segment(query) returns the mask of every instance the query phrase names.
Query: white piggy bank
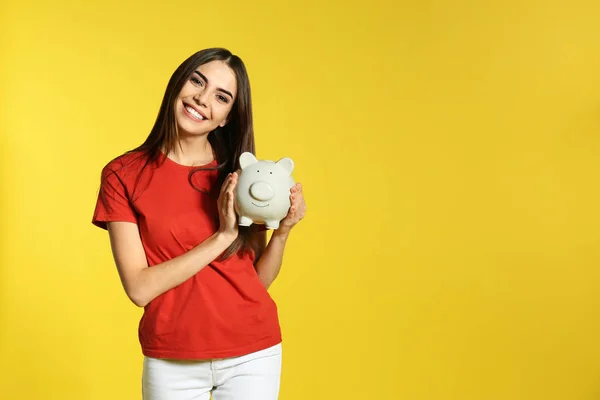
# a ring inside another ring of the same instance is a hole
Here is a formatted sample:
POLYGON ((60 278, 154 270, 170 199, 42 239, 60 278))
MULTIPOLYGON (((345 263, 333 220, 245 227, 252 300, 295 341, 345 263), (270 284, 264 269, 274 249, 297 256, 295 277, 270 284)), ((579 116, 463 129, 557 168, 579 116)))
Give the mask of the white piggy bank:
POLYGON ((283 158, 276 162, 269 160, 258 160, 251 152, 244 152, 239 158, 241 169, 236 187, 235 208, 239 218, 239 226, 249 226, 253 223, 258 224, 263 224, 269 229, 278 229, 280 221, 286 216, 290 207, 290 190, 295 183, 291 175, 294 168, 294 162, 289 158, 283 158))

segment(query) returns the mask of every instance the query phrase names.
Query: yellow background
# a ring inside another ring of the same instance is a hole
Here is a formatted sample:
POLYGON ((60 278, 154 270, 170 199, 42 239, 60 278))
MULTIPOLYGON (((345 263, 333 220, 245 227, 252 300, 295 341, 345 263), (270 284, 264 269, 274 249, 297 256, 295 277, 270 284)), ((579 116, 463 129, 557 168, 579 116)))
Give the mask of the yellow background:
POLYGON ((600 4, 590 1, 368 1, 238 2, 56 1, 8 0, 0 5, 0 233, 0 391, 3 399, 138 399, 140 391, 141 356, 136 330, 141 311, 126 299, 113 264, 107 233, 90 225, 102 166, 113 157, 141 143, 153 123, 170 73, 189 55, 204 47, 226 46, 247 62, 253 88, 258 154, 264 158, 292 157, 296 163, 295 178, 304 183, 309 212, 289 241, 283 271, 271 290, 280 310, 286 346, 281 399, 540 400, 600 400, 599 160, 600 140, 600 4))

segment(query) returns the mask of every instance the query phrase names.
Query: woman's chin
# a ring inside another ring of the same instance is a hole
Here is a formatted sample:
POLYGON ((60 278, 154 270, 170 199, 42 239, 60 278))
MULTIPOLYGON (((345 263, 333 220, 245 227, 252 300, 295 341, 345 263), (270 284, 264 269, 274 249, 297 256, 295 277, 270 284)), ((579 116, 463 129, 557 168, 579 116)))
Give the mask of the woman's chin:
POLYGON ((189 126, 188 124, 184 123, 183 124, 179 123, 178 124, 178 132, 179 136, 195 137, 196 136, 204 136, 208 134, 212 129, 207 130, 208 126, 204 127, 203 126, 201 130, 198 126, 189 126))

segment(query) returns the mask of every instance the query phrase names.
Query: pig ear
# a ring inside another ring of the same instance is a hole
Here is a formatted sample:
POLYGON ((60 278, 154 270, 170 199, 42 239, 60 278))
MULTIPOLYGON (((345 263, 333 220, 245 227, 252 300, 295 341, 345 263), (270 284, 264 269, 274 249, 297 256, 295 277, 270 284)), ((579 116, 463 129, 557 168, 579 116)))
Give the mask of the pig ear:
POLYGON ((239 161, 240 163, 240 167, 243 169, 252 164, 257 162, 257 161, 256 157, 251 153, 249 152, 245 152, 240 155, 239 161))
POLYGON ((294 168, 294 163, 292 159, 286 157, 279 160, 278 160, 276 164, 279 165, 291 175, 292 172, 294 168))

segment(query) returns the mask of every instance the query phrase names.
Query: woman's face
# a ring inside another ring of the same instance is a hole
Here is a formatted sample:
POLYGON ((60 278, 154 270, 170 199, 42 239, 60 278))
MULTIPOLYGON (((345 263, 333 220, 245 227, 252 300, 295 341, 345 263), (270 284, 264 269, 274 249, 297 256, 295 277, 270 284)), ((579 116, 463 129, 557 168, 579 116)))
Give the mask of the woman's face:
POLYGON ((237 84, 235 74, 227 64, 221 61, 212 61, 197 67, 183 87, 176 101, 175 108, 175 115, 180 133, 191 135, 200 135, 209 133, 218 127, 226 124, 229 113, 233 105, 237 91, 237 84))

